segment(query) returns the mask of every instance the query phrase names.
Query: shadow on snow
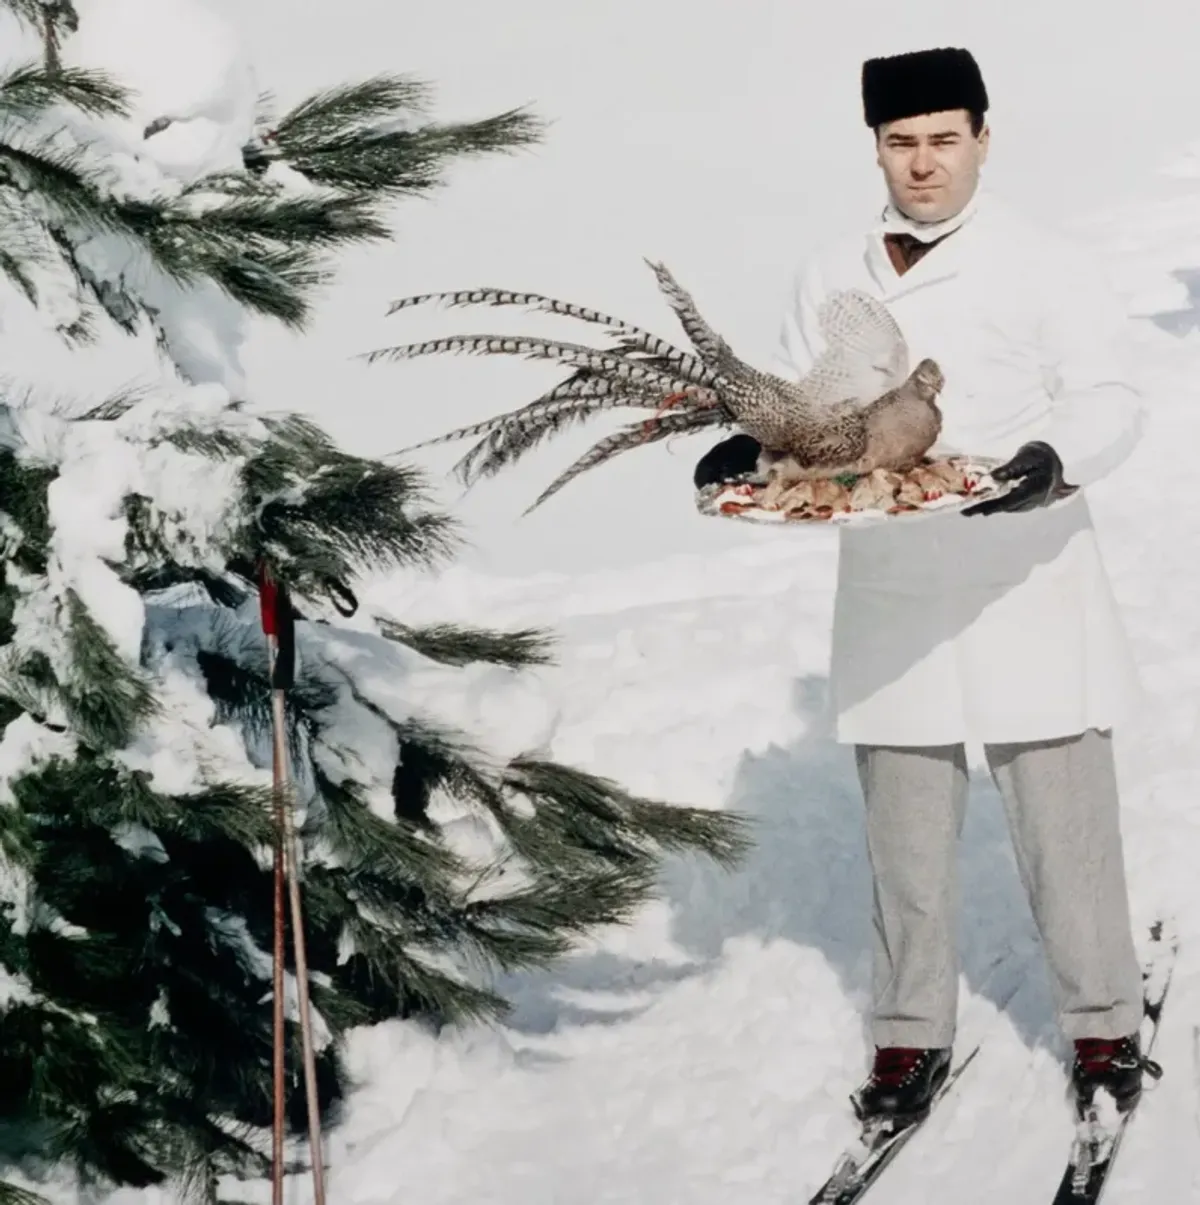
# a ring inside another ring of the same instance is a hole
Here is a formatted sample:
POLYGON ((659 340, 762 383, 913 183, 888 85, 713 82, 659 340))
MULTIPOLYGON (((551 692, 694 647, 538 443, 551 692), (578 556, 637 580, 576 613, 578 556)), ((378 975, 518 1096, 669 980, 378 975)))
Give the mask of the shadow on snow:
MULTIPOLYGON (((787 941, 819 950, 838 975, 850 1006, 864 1018, 869 1005, 871 885, 864 840, 862 802, 851 749, 817 734, 827 679, 813 676, 797 680, 794 697, 806 733, 790 745, 743 756, 727 806, 753 818, 756 842, 742 867, 732 874, 702 859, 672 859, 664 874, 664 889, 674 915, 674 940, 694 960, 686 964, 634 961, 609 953, 583 953, 544 973, 518 976, 499 986, 516 1005, 507 1025, 521 1032, 545 1034, 561 1026, 622 1023, 644 1011, 672 984, 706 971, 719 959, 726 939, 744 936, 787 941), (605 1003, 578 1003, 562 997, 602 993, 605 1003)), ((960 849, 960 955, 967 991, 998 1004, 1028 1047, 1057 1044, 1048 981, 1029 910, 1019 881, 1000 799, 985 769, 972 769, 970 802, 960 849), (1021 991, 1003 1006, 1001 991, 1015 976, 1024 981, 1021 991), (1009 962, 1004 975, 993 974, 999 961, 1009 962)), ((779 983, 779 991, 802 1000, 804 983, 779 983)))

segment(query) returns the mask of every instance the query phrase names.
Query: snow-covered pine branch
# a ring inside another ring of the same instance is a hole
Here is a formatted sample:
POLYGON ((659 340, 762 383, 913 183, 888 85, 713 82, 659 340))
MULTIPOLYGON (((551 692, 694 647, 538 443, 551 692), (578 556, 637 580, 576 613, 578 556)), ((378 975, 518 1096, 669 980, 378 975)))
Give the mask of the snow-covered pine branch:
POLYGON ((263 97, 254 138, 243 148, 244 163, 255 173, 267 172, 280 163, 313 185, 378 198, 424 194, 443 184, 446 167, 459 158, 485 154, 508 153, 538 144, 544 134, 544 124, 523 108, 473 122, 439 123, 429 118, 432 90, 427 83, 406 75, 386 75, 320 92, 273 121, 270 115, 269 97, 263 97))

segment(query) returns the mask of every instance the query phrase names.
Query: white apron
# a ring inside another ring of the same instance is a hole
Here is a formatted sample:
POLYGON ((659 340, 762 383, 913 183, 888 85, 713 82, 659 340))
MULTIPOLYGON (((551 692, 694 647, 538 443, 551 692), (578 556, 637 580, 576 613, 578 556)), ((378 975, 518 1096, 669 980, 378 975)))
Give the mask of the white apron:
MULTIPOLYGON (((1140 704, 1138 678, 1082 491, 1068 501, 1027 514, 968 518, 956 515, 841 531, 830 681, 835 737, 845 743, 908 745, 1034 741, 1114 726, 1140 704)), ((780 370, 802 375, 822 348, 816 311, 829 292, 857 287, 885 301, 906 336, 913 366, 925 355, 937 360, 946 375, 940 448, 1006 458, 1031 439, 1047 440, 1063 459, 1067 482, 1084 486, 1115 468, 1131 451, 1140 435, 1141 407, 1124 358, 1124 317, 1088 258, 1067 242, 1024 223, 992 197, 979 197, 965 223, 900 277, 888 258, 880 228, 819 253, 798 278, 794 307, 785 317, 780 370)))

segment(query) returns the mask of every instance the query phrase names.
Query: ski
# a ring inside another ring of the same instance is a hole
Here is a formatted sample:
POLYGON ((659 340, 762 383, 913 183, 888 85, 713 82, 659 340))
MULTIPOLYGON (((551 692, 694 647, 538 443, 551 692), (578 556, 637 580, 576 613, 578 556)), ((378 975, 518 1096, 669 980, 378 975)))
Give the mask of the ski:
POLYGON ((830 1177, 810 1200, 808 1205, 852 1205, 859 1201, 931 1115, 938 1104, 950 1091, 978 1054, 994 1022, 1017 994, 1023 983, 1020 966, 1008 953, 998 956, 985 971, 983 990, 996 989, 998 979, 1003 985, 993 999, 997 1014, 973 1035, 976 1039, 965 1056, 952 1065, 947 1077, 931 1099, 929 1109, 919 1119, 901 1125, 881 1120, 865 1124, 857 1140, 840 1156, 830 1177), (1014 976, 1006 982, 1002 977, 1007 972, 1014 976))
MULTIPOLYGON (((1136 1113, 1137 1106, 1125 1114, 1106 1117, 1099 1106, 1092 1104, 1078 1121, 1067 1166, 1052 1205, 1095 1205, 1099 1202, 1129 1125, 1136 1113)), ((1143 1053, 1147 1058, 1151 1054, 1159 1030, 1164 1003, 1170 986, 1178 945, 1177 938, 1166 933, 1160 920, 1151 927, 1151 951, 1143 973, 1144 1019, 1141 1031, 1143 1053)))
POLYGON ((931 1100, 929 1110, 917 1120, 899 1126, 889 1120, 868 1121, 864 1126, 858 1141, 843 1153, 830 1177, 810 1200, 809 1205, 852 1205, 860 1200, 905 1145, 928 1119, 939 1102, 951 1089, 981 1049, 981 1043, 975 1046, 950 1072, 931 1100))

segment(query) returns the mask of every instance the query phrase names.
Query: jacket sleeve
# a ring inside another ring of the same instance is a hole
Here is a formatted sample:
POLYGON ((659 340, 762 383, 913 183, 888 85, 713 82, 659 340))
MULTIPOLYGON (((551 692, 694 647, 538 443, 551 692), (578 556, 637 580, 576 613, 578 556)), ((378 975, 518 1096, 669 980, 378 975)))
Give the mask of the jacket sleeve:
POLYGON ((1129 320, 1103 276, 1084 256, 1072 256, 1064 262, 1060 286, 1046 291, 1054 300, 1043 318, 1046 379, 1052 402, 1051 420, 1043 439, 1055 449, 1063 463, 1067 483, 1085 487, 1109 474, 1129 456, 1141 437, 1144 417, 1142 396, 1132 371, 1133 352, 1129 320))

